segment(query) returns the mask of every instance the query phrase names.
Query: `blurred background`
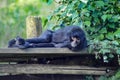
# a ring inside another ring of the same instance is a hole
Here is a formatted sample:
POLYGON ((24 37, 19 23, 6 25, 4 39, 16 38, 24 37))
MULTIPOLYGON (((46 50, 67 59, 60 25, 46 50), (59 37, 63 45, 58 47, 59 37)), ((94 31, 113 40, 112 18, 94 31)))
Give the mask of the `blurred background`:
MULTIPOLYGON (((85 30, 88 42, 90 46, 89 51, 90 52, 97 50, 98 53, 102 53, 104 56, 106 52, 107 53, 116 53, 120 55, 120 0, 0 0, 0 48, 2 48, 7 47, 8 41, 11 39, 15 38, 17 35, 22 37, 25 38, 26 38, 26 18, 29 16, 40 16, 42 20, 42 27, 43 31, 47 29, 51 29, 53 30, 63 27, 67 25, 73 25, 73 24, 82 26, 85 30)), ((120 71, 118 71, 113 77, 109 79, 110 80, 120 80, 120 71)), ((103 76, 100 80, 108 80, 108 79, 107 78, 103 76)), ((111 54, 109 56, 105 56, 107 59, 112 58, 111 54)), ((120 62, 120 57, 119 60, 120 62)))
POLYGON ((46 20, 48 17, 56 7, 57 6, 59 5, 55 3, 57 2, 55 2, 51 0, 0 0, 0 47, 7 47, 7 44, 10 39, 14 38, 18 35, 24 38, 26 38, 26 17, 29 16, 40 16, 42 20, 42 25, 44 31, 46 29, 45 24, 46 20))

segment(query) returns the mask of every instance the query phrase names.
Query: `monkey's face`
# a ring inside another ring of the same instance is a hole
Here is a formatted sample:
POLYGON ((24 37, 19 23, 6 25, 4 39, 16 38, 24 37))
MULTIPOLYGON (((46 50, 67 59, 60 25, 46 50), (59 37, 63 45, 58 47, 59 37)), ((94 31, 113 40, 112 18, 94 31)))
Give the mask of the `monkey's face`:
POLYGON ((71 46, 74 47, 75 47, 80 44, 80 39, 75 37, 70 38, 72 39, 71 46))

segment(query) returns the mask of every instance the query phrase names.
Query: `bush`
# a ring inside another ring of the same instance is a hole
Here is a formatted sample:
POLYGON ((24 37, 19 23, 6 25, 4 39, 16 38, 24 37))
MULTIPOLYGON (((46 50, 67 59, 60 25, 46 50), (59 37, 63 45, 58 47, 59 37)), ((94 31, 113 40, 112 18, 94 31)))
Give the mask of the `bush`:
MULTIPOLYGON (((111 54, 109 53, 115 53, 119 55, 120 53, 120 1, 118 0, 61 0, 57 3, 60 5, 48 18, 48 22, 47 25, 49 25, 52 23, 50 22, 56 21, 55 24, 52 24, 51 29, 55 30, 56 29, 69 25, 77 25, 84 29, 86 33, 87 38, 89 47, 89 51, 90 53, 95 52, 103 54, 107 62, 109 58, 113 58, 114 56, 111 54), (108 53, 110 54, 106 56, 106 53, 108 53)), ((103 77, 100 78, 100 80, 119 80, 120 78, 118 75, 120 74, 120 71, 118 71, 118 72, 116 75, 109 78, 103 77)))
POLYGON ((88 37, 88 42, 90 46, 89 51, 92 52, 96 50, 97 50, 98 53, 103 53, 103 54, 107 53, 111 53, 113 52, 119 54, 120 54, 120 1, 116 0, 81 0, 62 0, 58 2, 60 6, 55 10, 53 14, 52 13, 48 19, 49 23, 48 23, 49 25, 51 20, 52 21, 56 20, 56 23, 53 25, 52 25, 51 29, 57 29, 61 27, 63 27, 67 25, 79 25, 86 31, 87 39, 88 37))

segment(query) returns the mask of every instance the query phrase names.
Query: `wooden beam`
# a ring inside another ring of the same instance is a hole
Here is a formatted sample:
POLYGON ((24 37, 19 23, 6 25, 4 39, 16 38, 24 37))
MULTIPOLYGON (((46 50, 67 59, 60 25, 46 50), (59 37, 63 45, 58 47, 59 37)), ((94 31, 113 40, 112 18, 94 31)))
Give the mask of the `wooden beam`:
POLYGON ((6 53, 14 53, 12 54, 20 53, 24 53, 22 54, 26 53, 30 54, 33 53, 37 54, 41 53, 42 55, 42 53, 47 54, 51 53, 49 54, 53 53, 52 54, 60 53, 61 54, 87 54, 85 53, 89 54, 88 53, 87 49, 81 51, 75 52, 70 50, 66 48, 31 48, 25 49, 11 48, 1 48, 0 51, 0 55, 2 53, 6 54, 4 53, 8 54, 6 53))
POLYGON ((93 55, 95 54, 91 54, 86 51, 88 50, 83 50, 78 52, 74 52, 66 48, 31 48, 25 49, 11 48, 1 48, 0 51, 0 62, 13 62, 24 61, 28 61, 26 60, 33 58, 31 59, 36 58, 47 58, 60 57, 73 56, 77 56, 80 55, 78 56, 83 55, 93 55))
POLYGON ((40 57, 38 58, 43 57, 60 57, 69 56, 82 55, 80 54, 85 55, 89 55, 87 54, 91 55, 93 54, 86 53, 88 52, 84 50, 79 52, 74 52, 66 48, 31 48, 25 49, 11 48, 1 48, 0 51, 0 59, 4 60, 4 58, 10 59, 8 58, 12 59, 10 58, 14 59, 12 58, 26 58, 24 59, 29 58, 36 58, 40 57))
POLYGON ((31 48, 25 49, 11 48, 1 48, 0 51, 0 62, 9 62, 14 61, 12 62, 16 61, 14 62, 19 61, 25 61, 32 58, 47 58, 60 57, 73 56, 88 55, 93 55, 95 54, 91 54, 86 51, 88 50, 83 50, 78 52, 74 52, 66 48, 31 48))
POLYGON ((26 19, 26 30, 27 38, 31 38, 38 37, 42 32, 42 22, 41 17, 37 16, 28 16, 26 19))
POLYGON ((12 65, 8 64, 3 64, 5 65, 1 65, 0 68, 0 73, 4 73, 19 74, 71 74, 76 75, 74 74, 79 75, 106 75, 110 73, 110 74, 114 72, 114 70, 113 70, 110 68, 109 67, 110 72, 108 73, 106 73, 106 69, 108 69, 104 67, 104 68, 89 67, 81 66, 71 66, 63 65, 65 66, 59 65, 49 65, 45 64, 47 65, 33 64, 10 64, 12 65))

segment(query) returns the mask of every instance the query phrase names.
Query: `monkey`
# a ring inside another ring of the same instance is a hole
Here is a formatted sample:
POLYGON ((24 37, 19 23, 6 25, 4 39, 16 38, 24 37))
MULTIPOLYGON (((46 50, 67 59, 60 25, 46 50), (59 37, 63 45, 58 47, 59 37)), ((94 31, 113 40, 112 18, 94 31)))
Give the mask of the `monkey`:
POLYGON ((32 48, 39 48, 44 47, 44 48, 48 47, 55 48, 67 48, 73 51, 78 51, 83 49, 87 47, 87 42, 85 32, 78 26, 73 25, 71 26, 67 26, 63 28, 59 29, 55 31, 49 30, 44 31, 41 35, 35 38, 24 39, 20 37, 16 37, 16 38, 9 41, 8 46, 9 47, 17 47, 21 49, 32 48))

